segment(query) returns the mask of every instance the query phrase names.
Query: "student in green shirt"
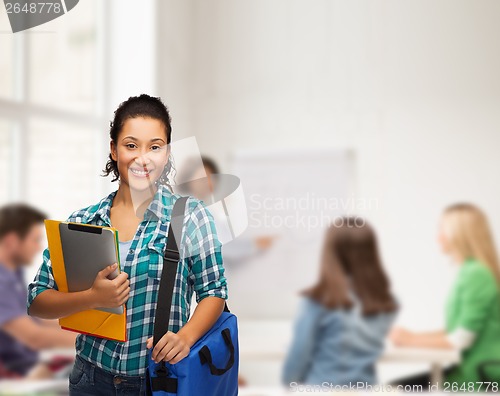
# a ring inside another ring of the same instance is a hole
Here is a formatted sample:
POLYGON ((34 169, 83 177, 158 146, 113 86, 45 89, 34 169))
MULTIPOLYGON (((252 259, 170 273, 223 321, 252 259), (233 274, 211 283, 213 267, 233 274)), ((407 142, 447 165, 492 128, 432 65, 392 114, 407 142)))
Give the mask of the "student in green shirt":
MULTIPOLYGON (((446 209, 441 219, 439 241, 444 253, 448 255, 460 266, 458 274, 448 297, 446 308, 446 330, 432 333, 416 333, 403 329, 395 329, 391 334, 392 341, 397 345, 404 346, 438 348, 458 348, 461 352, 461 363, 446 372, 445 385, 454 386, 456 391, 496 391, 479 382, 490 381, 497 382, 494 386, 498 392, 500 377, 500 296, 499 292, 500 276, 497 254, 486 216, 479 208, 470 204, 455 204, 446 209)), ((424 382, 421 377, 419 380, 403 382, 424 382)))

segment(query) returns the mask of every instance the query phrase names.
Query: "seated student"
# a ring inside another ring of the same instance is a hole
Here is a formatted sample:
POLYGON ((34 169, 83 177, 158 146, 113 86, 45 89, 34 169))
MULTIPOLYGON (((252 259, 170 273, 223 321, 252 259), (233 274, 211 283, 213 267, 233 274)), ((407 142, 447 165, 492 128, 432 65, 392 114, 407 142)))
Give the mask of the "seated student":
POLYGON ((382 266, 373 229, 362 220, 350 217, 342 219, 342 224, 333 224, 327 231, 323 248, 320 274, 317 284, 303 293, 302 309, 296 321, 294 337, 285 362, 282 380, 288 386, 292 381, 301 384, 320 385, 325 382, 341 385, 360 381, 372 384, 376 382, 375 363, 383 350, 385 338, 395 317, 397 303, 391 294, 389 280, 382 266))
POLYGON ((43 235, 42 222, 46 216, 35 209, 23 204, 11 204, 0 208, 0 358, 1 376, 24 376, 31 372, 41 373, 46 372, 42 367, 36 367, 39 350, 54 347, 74 347, 76 335, 59 329, 56 322, 36 320, 28 316, 26 307, 27 301, 27 287, 23 277, 23 268, 33 261, 34 256, 41 250, 41 243, 43 235))
MULTIPOLYGON (((459 271, 447 301, 446 310, 446 330, 427 333, 415 333, 398 327, 391 332, 390 338, 396 345, 405 346, 439 348, 459 348, 462 352, 462 360, 459 365, 447 371, 445 380, 451 383, 456 382, 459 390, 471 391, 470 384, 478 391, 476 381, 500 381, 500 294, 499 290, 500 272, 497 255, 486 217, 480 209, 470 204, 465 203, 449 206, 444 212, 440 223, 439 242, 443 251, 459 266, 459 271), (487 378, 495 369, 496 375, 493 379, 487 378), (485 371, 484 376, 481 375, 482 366, 485 371), (464 390, 459 388, 465 386, 464 390)), ((401 383, 428 384, 429 375, 404 379, 401 383)))

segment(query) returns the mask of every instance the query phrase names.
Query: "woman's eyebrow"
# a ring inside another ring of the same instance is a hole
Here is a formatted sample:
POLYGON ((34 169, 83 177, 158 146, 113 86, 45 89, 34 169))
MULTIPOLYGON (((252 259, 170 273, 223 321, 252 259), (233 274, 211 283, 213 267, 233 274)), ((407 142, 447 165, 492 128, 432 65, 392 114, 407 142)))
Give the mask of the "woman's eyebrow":
MULTIPOLYGON (((124 140, 128 138, 129 139, 136 141, 138 141, 138 139, 136 137, 132 136, 126 136, 121 140, 124 140)), ((156 141, 160 141, 164 142, 165 141, 161 138, 157 137, 158 138, 154 138, 149 141, 153 142, 156 141)))

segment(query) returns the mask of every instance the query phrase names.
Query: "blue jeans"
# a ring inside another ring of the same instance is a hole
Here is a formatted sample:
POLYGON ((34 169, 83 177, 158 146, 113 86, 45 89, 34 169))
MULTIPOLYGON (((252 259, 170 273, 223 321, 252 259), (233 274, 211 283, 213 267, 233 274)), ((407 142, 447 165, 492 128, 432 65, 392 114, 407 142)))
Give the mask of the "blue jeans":
POLYGON ((77 355, 75 361, 74 365, 69 377, 69 394, 72 396, 98 396, 127 395, 146 395, 146 377, 134 376, 116 375, 100 368, 89 362, 83 359, 77 355))

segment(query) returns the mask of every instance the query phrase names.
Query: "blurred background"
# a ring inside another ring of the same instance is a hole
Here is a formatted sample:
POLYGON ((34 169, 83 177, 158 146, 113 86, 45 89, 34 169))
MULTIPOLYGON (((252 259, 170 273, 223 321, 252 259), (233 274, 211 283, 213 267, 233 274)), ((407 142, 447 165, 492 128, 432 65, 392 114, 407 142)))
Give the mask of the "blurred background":
MULTIPOLYGON (((495 1, 333 1, 327 0, 180 1, 84 0, 63 17, 24 32, 12 34, 6 12, 0 11, 0 203, 24 201, 44 210, 52 219, 65 219, 72 211, 96 202, 118 186, 100 175, 109 153, 109 123, 119 102, 142 92, 161 97, 172 113, 173 141, 195 136, 202 154, 216 160, 222 172, 240 176, 250 216, 245 238, 269 235, 273 241, 257 255, 228 263, 230 306, 239 317, 241 329, 241 374, 250 386, 278 386, 284 357, 279 351, 259 354, 274 333, 285 346, 290 339, 299 290, 309 286, 317 277, 322 236, 329 221, 309 226, 297 218, 331 218, 347 213, 367 218, 377 231, 383 263, 402 308, 396 323, 422 331, 444 327, 444 303, 456 270, 437 245, 438 220, 445 205, 458 201, 471 201, 485 210, 497 241, 500 233, 500 187, 498 179, 500 136, 500 46, 499 3, 495 1)), ((400 368, 380 364, 381 379, 391 379, 400 368)), ((31 282, 42 256, 30 267, 26 277, 31 282)))

